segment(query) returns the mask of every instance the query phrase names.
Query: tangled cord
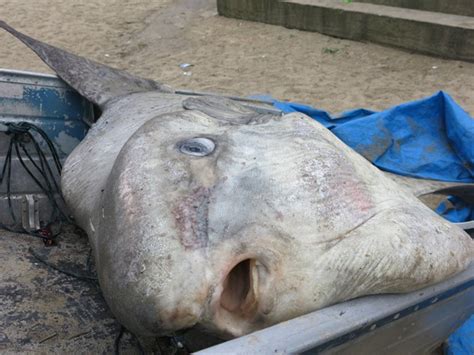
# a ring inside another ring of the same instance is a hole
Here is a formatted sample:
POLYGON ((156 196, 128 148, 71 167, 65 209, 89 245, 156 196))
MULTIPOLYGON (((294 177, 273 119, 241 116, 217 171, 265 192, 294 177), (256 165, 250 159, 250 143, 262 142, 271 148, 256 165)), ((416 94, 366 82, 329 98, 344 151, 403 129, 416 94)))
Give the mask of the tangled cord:
POLYGON ((55 196, 59 196, 64 202, 54 170, 56 170, 57 176, 61 175, 62 165, 57 150, 48 136, 40 127, 28 122, 21 122, 17 123, 4 123, 7 128, 5 133, 11 137, 7 152, 0 175, 0 186, 6 179, 6 185, 8 206, 11 217, 13 221, 13 227, 0 223, 0 228, 17 233, 27 234, 41 239, 48 245, 54 244, 54 237, 49 228, 51 224, 59 220, 64 220, 71 222, 70 217, 61 209, 55 196), (52 210, 49 223, 44 227, 38 230, 34 231, 27 230, 19 223, 12 204, 11 188, 12 158, 15 153, 20 164, 26 172, 47 198, 52 210), (33 151, 37 157, 36 162, 27 148, 27 143, 32 143, 33 151), (43 150, 38 139, 40 137, 47 147, 47 151, 43 150), (54 167, 50 167, 50 163, 46 157, 48 153, 52 158, 54 167))
POLYGON ((94 282, 96 285, 98 281, 97 277, 92 276, 85 274, 77 274, 77 273, 62 269, 49 262, 45 259, 40 256, 31 248, 28 249, 31 255, 38 261, 47 266, 47 267, 64 274, 75 278, 81 280, 94 282))

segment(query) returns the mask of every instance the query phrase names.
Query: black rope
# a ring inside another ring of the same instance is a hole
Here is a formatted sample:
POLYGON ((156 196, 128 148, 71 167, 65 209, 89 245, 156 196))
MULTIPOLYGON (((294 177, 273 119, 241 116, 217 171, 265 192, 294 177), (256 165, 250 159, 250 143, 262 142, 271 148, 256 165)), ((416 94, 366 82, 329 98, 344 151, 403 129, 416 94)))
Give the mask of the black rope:
POLYGON ((120 343, 122 336, 123 338, 124 330, 125 329, 121 324, 119 332, 114 342, 114 354, 116 355, 120 355, 120 343))
POLYGON ((14 152, 21 166, 27 174, 33 181, 47 198, 52 208, 49 225, 61 219, 71 222, 70 218, 62 209, 58 203, 56 196, 59 196, 60 200, 64 202, 60 189, 59 183, 55 177, 61 174, 62 166, 57 150, 48 135, 39 127, 31 123, 27 122, 11 123, 4 123, 8 128, 6 132, 11 137, 7 153, 1 170, 0 183, 6 182, 7 198, 9 211, 13 222, 13 226, 7 226, 0 223, 0 227, 12 232, 26 234, 41 238, 46 242, 51 243, 52 238, 47 230, 42 229, 35 231, 29 231, 20 226, 14 211, 12 200, 12 166, 14 152), (32 145, 32 152, 36 157, 35 159, 27 148, 25 139, 32 145), (44 145, 46 149, 41 148, 40 139, 44 145), (53 161, 51 165, 47 156, 51 157, 53 161), (57 171, 56 176, 53 169, 57 171))
MULTIPOLYGON (((6 162, 7 166, 7 195, 9 210, 14 224, 16 224, 16 217, 12 206, 11 195, 11 160, 13 143, 11 140, 9 148, 9 154, 7 154, 6 162)), ((2 176, 2 181, 4 177, 5 176, 2 176)))
POLYGON ((70 276, 80 280, 97 282, 98 280, 97 278, 92 276, 86 275, 80 275, 70 271, 64 270, 50 263, 39 256, 33 249, 29 248, 29 251, 32 256, 37 260, 48 267, 54 270, 64 274, 68 276, 70 276))
MULTIPOLYGON (((145 355, 145 351, 142 346, 139 340, 136 336, 135 334, 128 332, 126 328, 122 325, 120 325, 119 332, 116 337, 114 343, 114 354, 116 355, 120 355, 120 346, 123 336, 126 332, 132 335, 132 336, 135 340, 137 347, 137 349, 141 355, 145 355)), ((161 355, 161 350, 156 349, 158 350, 158 355, 161 355)))

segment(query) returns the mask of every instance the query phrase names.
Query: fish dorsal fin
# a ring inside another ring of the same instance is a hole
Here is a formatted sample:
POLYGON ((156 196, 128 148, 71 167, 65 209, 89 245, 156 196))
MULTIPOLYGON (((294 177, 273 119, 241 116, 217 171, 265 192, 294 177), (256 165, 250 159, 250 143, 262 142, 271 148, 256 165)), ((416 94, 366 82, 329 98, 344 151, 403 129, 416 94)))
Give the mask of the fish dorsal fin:
POLYGON ((4 29, 20 40, 30 48, 52 69, 56 72, 58 76, 89 100, 101 106, 113 98, 136 92, 155 91, 172 92, 172 90, 166 86, 152 80, 140 78, 123 71, 113 68, 76 55, 34 39, 24 34, 19 32, 4 22, 0 20, 0 28, 4 29))

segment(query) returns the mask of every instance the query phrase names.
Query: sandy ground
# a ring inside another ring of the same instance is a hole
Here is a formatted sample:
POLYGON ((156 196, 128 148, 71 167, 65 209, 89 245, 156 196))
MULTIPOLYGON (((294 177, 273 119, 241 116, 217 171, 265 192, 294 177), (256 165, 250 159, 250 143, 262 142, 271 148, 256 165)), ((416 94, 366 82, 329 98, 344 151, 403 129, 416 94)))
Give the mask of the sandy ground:
MULTIPOLYGON (((214 0, 156 0, 152 1, 138 0, 35 0, 2 0, 0 17, 18 29, 38 38, 76 53, 148 78, 162 81, 174 87, 246 95, 266 92, 277 98, 307 103, 335 113, 355 107, 383 109, 395 104, 427 96, 439 90, 447 90, 469 113, 474 114, 474 63, 440 59, 376 45, 337 39, 319 34, 286 29, 279 27, 218 17, 214 0), (181 63, 192 63, 191 75, 185 75, 179 67, 181 63)), ((0 33, 0 67, 12 68, 45 72, 49 70, 32 53, 6 33, 0 33)))

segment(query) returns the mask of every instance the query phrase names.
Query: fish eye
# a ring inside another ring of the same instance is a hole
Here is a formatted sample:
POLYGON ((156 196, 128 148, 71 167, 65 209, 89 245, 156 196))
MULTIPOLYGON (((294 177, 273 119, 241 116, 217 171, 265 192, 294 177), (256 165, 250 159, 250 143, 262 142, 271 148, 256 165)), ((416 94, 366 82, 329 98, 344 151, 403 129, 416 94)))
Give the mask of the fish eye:
POLYGON ((211 139, 202 137, 193 138, 182 141, 178 144, 178 148, 181 153, 193 156, 197 156, 199 157, 206 156, 210 154, 214 151, 215 147, 215 143, 211 139))

